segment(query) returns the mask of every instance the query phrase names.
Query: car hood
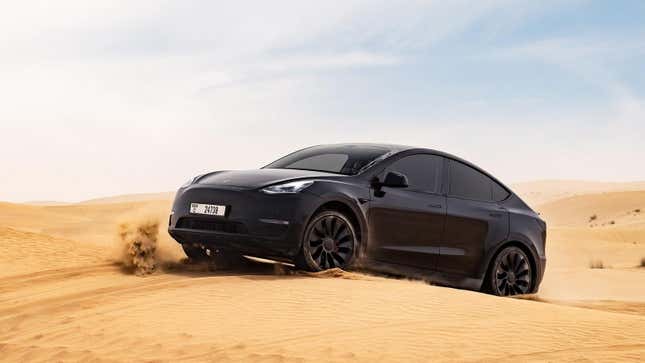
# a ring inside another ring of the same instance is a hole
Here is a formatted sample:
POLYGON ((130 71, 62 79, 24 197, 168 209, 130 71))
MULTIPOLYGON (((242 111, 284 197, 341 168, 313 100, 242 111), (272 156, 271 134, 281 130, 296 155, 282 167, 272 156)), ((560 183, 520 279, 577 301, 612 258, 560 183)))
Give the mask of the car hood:
POLYGON ((219 171, 207 174, 197 179, 197 184, 212 185, 250 189, 254 189, 278 183, 296 179, 317 178, 342 177, 342 175, 330 173, 313 171, 290 169, 258 169, 254 170, 219 171))

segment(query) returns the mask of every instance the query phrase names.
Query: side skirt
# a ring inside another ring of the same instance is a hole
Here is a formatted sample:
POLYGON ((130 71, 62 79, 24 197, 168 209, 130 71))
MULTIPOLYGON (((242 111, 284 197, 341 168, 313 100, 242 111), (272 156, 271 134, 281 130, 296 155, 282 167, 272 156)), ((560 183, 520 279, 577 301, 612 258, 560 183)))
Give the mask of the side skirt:
POLYGON ((354 264, 354 268, 370 272, 375 272, 397 277, 411 278, 423 280, 427 281, 434 285, 445 286, 476 291, 480 291, 483 284, 483 279, 472 278, 461 275, 445 273, 402 265, 393 263, 388 263, 371 259, 364 258, 354 264))

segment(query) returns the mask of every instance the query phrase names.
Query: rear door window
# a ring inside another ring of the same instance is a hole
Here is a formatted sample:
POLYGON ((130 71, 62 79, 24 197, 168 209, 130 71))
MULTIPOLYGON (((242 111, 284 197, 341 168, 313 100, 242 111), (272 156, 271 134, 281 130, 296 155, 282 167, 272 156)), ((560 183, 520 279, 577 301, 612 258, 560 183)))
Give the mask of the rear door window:
POLYGON ((450 161, 450 180, 449 195, 461 198, 484 201, 500 201, 506 199, 509 195, 508 191, 496 182, 486 175, 471 167, 456 161, 450 161))

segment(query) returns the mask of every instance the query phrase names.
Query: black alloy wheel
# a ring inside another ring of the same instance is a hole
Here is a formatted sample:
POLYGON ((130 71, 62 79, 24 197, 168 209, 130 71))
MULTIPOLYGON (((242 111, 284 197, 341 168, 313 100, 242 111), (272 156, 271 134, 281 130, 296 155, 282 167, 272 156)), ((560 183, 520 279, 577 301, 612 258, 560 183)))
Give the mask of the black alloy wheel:
POLYGON ((491 289, 493 294, 501 296, 509 296, 513 295, 526 294, 530 292, 532 287, 532 265, 524 251, 517 247, 508 247, 501 252, 496 258, 489 278, 491 283, 491 289))
POLYGON ((346 216, 341 213, 334 211, 323 211, 314 217, 309 224, 306 231, 301 252, 299 267, 314 271, 320 271, 337 267, 343 269, 347 267, 353 262, 357 248, 357 240, 355 231, 353 225, 346 216))

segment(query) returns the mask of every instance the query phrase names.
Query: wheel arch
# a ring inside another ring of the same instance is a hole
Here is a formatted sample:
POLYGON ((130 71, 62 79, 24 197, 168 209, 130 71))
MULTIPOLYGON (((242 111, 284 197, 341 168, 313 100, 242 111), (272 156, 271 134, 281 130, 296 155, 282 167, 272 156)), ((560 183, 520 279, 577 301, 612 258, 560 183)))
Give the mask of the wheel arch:
MULTIPOLYGON (((312 219, 319 213, 325 210, 332 210, 340 212, 346 215, 350 220, 357 234, 357 238, 359 242, 361 251, 365 249, 367 238, 367 223, 361 210, 357 203, 353 203, 345 198, 335 198, 325 199, 310 215, 305 226, 309 225, 312 219)), ((301 243, 304 238, 304 235, 306 228, 304 228, 301 243)))
POLYGON ((353 225, 356 230, 357 236, 359 241, 361 241, 364 233, 363 223, 354 209, 347 202, 339 200, 329 200, 320 205, 314 212, 311 216, 308 222, 309 223, 313 217, 322 211, 327 210, 332 210, 340 212, 344 214, 349 218, 353 225))
POLYGON ((492 265, 496 257, 505 249, 509 247, 516 247, 521 249, 527 256, 531 265, 531 281, 532 285, 529 291, 533 292, 537 289, 539 272, 539 268, 538 263, 539 259, 536 249, 529 244, 516 238, 515 240, 509 240, 501 243, 493 249, 486 261, 484 272, 482 279, 482 284, 480 290, 486 288, 489 282, 488 280, 493 266, 492 265))

